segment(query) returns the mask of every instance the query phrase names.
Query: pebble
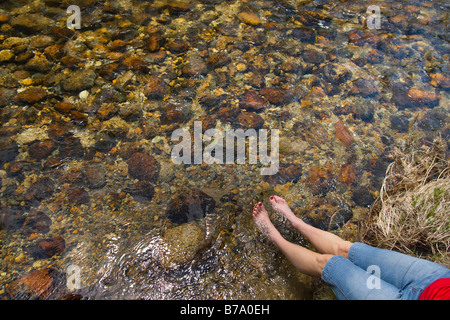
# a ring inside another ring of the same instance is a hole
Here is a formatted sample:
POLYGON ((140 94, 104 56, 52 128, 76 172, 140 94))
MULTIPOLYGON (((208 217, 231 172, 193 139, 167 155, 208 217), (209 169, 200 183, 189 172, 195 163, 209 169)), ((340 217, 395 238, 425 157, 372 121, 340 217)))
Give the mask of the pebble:
POLYGON ((333 176, 330 170, 320 167, 313 166, 309 171, 306 179, 306 183, 314 195, 319 195, 324 196, 330 191, 335 190, 335 181, 333 176))
POLYGON ((94 85, 97 76, 94 70, 88 69, 84 69, 80 70, 77 70, 70 73, 62 82, 62 86, 64 90, 69 91, 79 92, 84 90, 89 89, 94 85))
POLYGON ((56 145, 54 141, 50 139, 46 139, 42 141, 38 141, 32 144, 28 147, 28 152, 31 157, 38 160, 41 160, 47 157, 56 149, 56 145))
POLYGON ((104 187, 106 184, 106 170, 100 165, 90 165, 85 171, 85 175, 87 179, 89 187, 96 189, 104 187))
POLYGON ((44 300, 57 296, 57 285, 62 282, 62 275, 54 269, 48 268, 43 269, 34 270, 27 273, 15 280, 7 284, 5 288, 6 293, 10 299, 15 300, 37 300, 35 299, 44 300))
POLYGON ((238 115, 237 119, 238 123, 245 129, 259 129, 263 126, 264 122, 264 120, 261 116, 256 113, 252 112, 242 112, 238 115))
POLYGON ((240 12, 237 16, 242 22, 251 25, 259 25, 261 24, 261 20, 259 16, 254 12, 249 10, 245 10, 247 11, 240 12))
POLYGON ((339 121, 334 124, 335 130, 335 137, 340 141, 347 147, 349 147, 353 144, 354 140, 354 139, 350 133, 350 132, 345 126, 342 121, 339 121))
POLYGON ((164 81, 160 78, 157 76, 152 75, 154 76, 150 76, 144 89, 144 93, 147 98, 154 99, 162 99, 167 93, 166 85, 164 81))
POLYGON ((252 111, 261 111, 266 108, 267 104, 265 99, 256 92, 254 91, 247 91, 240 99, 239 104, 240 108, 246 109, 252 111))
POLYGON ((163 243, 160 254, 160 262, 163 267, 167 269, 172 269, 190 262, 195 256, 197 252, 201 249, 205 239, 205 233, 194 221, 177 226, 166 231, 162 239, 163 243))
POLYGON ((73 187, 67 190, 67 197, 70 203, 73 204, 80 205, 82 204, 86 204, 90 202, 90 196, 88 192, 82 187, 73 187))
POLYGON ((184 224, 195 220, 204 218, 208 214, 212 214, 216 206, 216 203, 214 199, 198 189, 191 189, 189 190, 182 190, 172 197, 166 211, 166 217, 176 224, 184 224))
POLYGON ((293 95, 289 90, 281 88, 276 88, 266 87, 260 90, 260 94, 262 95, 271 103, 278 106, 282 105, 287 104, 292 101, 293 95))
POLYGON ((39 102, 44 99, 47 95, 47 91, 46 90, 42 88, 34 87, 35 88, 30 88, 23 91, 17 94, 14 99, 16 101, 19 103, 29 104, 33 104, 39 102))
POLYGON ((156 159, 151 155, 141 152, 135 152, 128 160, 128 172, 131 177, 141 180, 148 181, 154 181, 158 180, 160 167, 156 159))
POLYGON ((14 56, 15 57, 14 53, 10 50, 1 50, 0 53, 0 63, 3 62, 7 62, 13 60, 14 56))
POLYGON ((10 19, 10 24, 15 28, 30 34, 35 34, 45 30, 55 23, 53 20, 42 15, 38 13, 24 13, 14 17, 10 19))
POLYGON ((369 80, 360 78, 353 82, 353 86, 350 91, 349 93, 352 94, 360 95, 364 97, 370 97, 374 96, 378 94, 378 90, 374 84, 369 80))
POLYGON ((31 245, 27 247, 27 250, 33 258, 38 259, 42 259, 52 257, 52 256, 62 254, 66 247, 66 244, 64 238, 60 236, 55 236, 55 237, 47 239, 37 241, 36 243, 31 245))

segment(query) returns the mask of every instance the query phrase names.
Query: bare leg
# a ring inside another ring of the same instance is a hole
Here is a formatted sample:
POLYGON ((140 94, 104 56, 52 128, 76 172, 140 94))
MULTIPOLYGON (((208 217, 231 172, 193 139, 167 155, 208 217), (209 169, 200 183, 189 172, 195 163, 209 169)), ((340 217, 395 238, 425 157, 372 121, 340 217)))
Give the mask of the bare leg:
POLYGON ((319 252, 335 255, 340 255, 348 258, 348 252, 352 243, 344 240, 337 236, 331 233, 314 227, 306 223, 295 215, 290 209, 287 203, 283 198, 276 196, 272 196, 270 199, 273 209, 277 212, 285 216, 295 229, 308 239, 319 252))
POLYGON ((266 235, 270 241, 272 241, 282 252, 291 263, 302 273, 312 276, 321 276, 325 263, 333 256, 328 254, 322 254, 314 252, 298 245, 292 243, 284 239, 279 232, 273 225, 263 204, 260 202, 255 205, 253 212, 253 219, 258 229, 266 235))

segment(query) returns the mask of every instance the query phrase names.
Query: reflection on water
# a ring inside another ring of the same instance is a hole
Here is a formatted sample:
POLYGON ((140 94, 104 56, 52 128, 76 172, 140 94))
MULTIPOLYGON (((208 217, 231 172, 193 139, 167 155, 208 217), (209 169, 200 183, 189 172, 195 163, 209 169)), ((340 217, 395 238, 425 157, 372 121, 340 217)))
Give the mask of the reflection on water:
MULTIPOLYGON (((321 281, 299 274, 253 225, 250 213, 255 202, 266 201, 274 193, 286 198, 296 214, 312 225, 337 232, 351 241, 357 239, 357 219, 363 219, 377 194, 389 161, 388 154, 391 147, 407 145, 411 139, 427 144, 438 133, 448 140, 450 133, 448 114, 448 4, 444 1, 377 2, 381 13, 381 29, 371 29, 365 1, 217 1, 213 0, 147 1, 19 1, 0 3, 0 196, 1 206, 0 295, 5 298, 54 298, 68 294, 66 269, 70 266, 78 266, 81 288, 76 292, 87 298, 104 299, 331 299, 321 281), (280 129, 280 170, 275 176, 261 176, 259 164, 173 164, 171 132, 179 128, 193 129, 194 121, 202 121, 203 129, 280 129), (66 28, 68 6, 79 5, 81 29, 66 28)), ((288 240, 308 245, 281 217, 270 211, 272 220, 288 240)))

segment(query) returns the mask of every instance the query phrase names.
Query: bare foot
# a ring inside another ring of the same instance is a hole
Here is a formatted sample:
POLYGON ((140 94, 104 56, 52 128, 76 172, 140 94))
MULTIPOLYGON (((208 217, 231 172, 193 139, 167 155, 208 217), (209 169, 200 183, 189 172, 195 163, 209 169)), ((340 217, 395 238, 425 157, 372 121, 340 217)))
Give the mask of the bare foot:
POLYGON ((270 197, 270 201, 274 210, 275 211, 280 214, 286 217, 288 221, 289 221, 294 225, 299 222, 300 219, 292 212, 287 203, 284 199, 278 196, 275 195, 270 197))
POLYGON ((267 236, 270 240, 274 241, 278 238, 276 237, 281 237, 281 236, 277 229, 275 228, 270 219, 267 211, 262 203, 263 202, 258 202, 254 207, 252 215, 253 215, 253 219, 255 224, 262 233, 267 236))

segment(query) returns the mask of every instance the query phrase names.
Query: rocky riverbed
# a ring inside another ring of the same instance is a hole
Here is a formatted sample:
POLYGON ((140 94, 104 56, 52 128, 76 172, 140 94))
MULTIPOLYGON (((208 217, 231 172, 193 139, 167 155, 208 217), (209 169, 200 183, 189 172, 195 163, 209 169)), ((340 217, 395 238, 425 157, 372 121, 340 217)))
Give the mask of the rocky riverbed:
MULTIPOLYGON (((444 1, 383 1, 375 3, 381 8, 381 29, 368 29, 365 1, 249 1, 183 0, 175 1, 15 0, 0 3, 0 296, 5 299, 54 299, 68 294, 66 269, 71 265, 79 267, 81 297, 101 299, 325 299, 334 297, 318 280, 299 274, 254 227, 250 213, 255 202, 265 201, 274 193, 286 198, 296 213, 310 224, 354 240, 358 237, 357 221, 363 219, 378 193, 389 159, 390 148, 403 147, 412 141, 427 144, 439 133, 449 142, 449 77, 448 4, 444 1), (180 127, 193 131, 194 121, 202 121, 203 129, 279 129, 280 170, 273 176, 260 175, 261 164, 175 164, 172 160, 172 132, 180 127), (67 29, 67 6, 75 4, 81 8, 81 29, 67 29)), ((271 217, 287 238, 307 246, 307 242, 271 211, 271 217)))

